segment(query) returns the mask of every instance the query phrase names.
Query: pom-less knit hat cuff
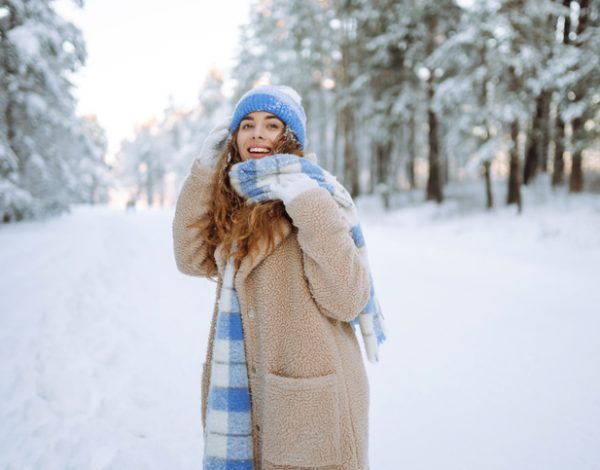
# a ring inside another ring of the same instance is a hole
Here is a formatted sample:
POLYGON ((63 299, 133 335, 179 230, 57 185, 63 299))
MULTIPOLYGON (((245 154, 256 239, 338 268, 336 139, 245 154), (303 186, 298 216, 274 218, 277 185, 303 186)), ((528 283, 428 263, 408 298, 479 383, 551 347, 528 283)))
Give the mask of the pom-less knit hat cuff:
POLYGON ((292 131, 296 137, 301 147, 304 147, 305 141, 305 132, 306 116, 301 104, 300 97, 294 90, 289 87, 281 86, 261 86, 249 91, 241 98, 236 107, 231 122, 230 129, 232 133, 238 128, 243 118, 249 114, 256 111, 263 111, 272 113, 284 122, 292 131))

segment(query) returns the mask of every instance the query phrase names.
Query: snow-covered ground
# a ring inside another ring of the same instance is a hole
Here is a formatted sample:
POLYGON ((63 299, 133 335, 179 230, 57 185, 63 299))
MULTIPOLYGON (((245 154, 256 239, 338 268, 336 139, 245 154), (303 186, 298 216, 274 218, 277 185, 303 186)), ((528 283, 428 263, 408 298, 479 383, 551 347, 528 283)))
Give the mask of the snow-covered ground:
MULTIPOLYGON (((371 385, 371 469, 376 470, 590 470, 600 468, 600 197, 588 195, 573 197, 563 195, 535 203, 526 200, 525 212, 518 217, 513 209, 502 208, 489 213, 450 202, 440 206, 418 203, 385 215, 372 201, 362 201, 363 222, 374 277, 390 333, 379 364, 368 366, 371 385)), ((84 470, 189 470, 201 468, 200 378, 215 284, 180 274, 174 264, 171 245, 171 210, 123 211, 115 208, 81 208, 59 218, 0 227, 0 470, 84 470)))

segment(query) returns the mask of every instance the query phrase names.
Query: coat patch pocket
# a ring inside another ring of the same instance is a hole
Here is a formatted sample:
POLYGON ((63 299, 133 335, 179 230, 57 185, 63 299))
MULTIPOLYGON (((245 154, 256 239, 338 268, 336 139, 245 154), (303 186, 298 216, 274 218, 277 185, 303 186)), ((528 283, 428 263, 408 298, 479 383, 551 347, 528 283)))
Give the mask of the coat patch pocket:
POLYGON ((340 419, 337 380, 336 374, 313 378, 291 378, 267 374, 265 388, 265 407, 263 416, 262 441, 264 458, 269 464, 310 468, 341 464, 340 435, 340 419))

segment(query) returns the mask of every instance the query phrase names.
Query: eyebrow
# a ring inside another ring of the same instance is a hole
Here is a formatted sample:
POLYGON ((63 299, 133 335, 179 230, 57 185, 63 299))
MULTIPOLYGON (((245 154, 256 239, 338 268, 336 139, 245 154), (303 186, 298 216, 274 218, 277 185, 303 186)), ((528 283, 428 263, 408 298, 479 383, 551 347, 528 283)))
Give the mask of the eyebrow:
MULTIPOLYGON (((273 118, 278 120, 281 121, 281 119, 276 116, 272 114, 269 115, 265 117, 267 118, 264 119, 273 119, 273 118)), ((248 115, 241 120, 244 121, 248 120, 253 121, 254 119, 253 117, 248 115)))

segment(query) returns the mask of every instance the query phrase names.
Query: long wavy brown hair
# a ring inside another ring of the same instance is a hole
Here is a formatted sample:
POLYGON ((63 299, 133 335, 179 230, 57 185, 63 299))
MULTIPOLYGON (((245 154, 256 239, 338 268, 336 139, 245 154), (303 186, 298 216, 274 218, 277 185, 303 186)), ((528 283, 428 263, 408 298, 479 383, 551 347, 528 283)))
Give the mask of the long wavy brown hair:
MULTIPOLYGON (((261 246, 269 251, 274 248, 276 236, 283 237, 285 223, 291 222, 281 201, 270 201, 248 204, 245 198, 241 197, 230 184, 229 171, 232 165, 242 161, 237 142, 237 130, 229 140, 219 158, 215 174, 214 197, 209 211, 199 220, 190 226, 199 229, 198 236, 202 238, 207 247, 207 257, 204 265, 211 276, 216 276, 217 270, 214 253, 217 247, 222 244, 225 257, 233 256, 236 271, 245 257, 253 258, 261 246)), ((303 157, 302 149, 287 126, 274 147, 273 153, 291 153, 303 157)))

